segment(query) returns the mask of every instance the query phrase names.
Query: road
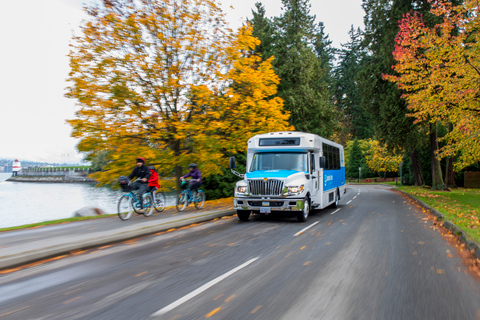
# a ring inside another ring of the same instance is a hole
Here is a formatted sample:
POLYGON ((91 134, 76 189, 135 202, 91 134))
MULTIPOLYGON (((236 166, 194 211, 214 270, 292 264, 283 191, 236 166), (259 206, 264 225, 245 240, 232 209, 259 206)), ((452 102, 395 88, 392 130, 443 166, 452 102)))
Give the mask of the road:
POLYGON ((417 208, 401 195, 382 186, 349 186, 338 208, 315 211, 306 223, 299 223, 293 218, 251 218, 249 222, 241 222, 234 216, 171 232, 167 232, 85 252, 80 254, 0 276, 0 319, 263 319, 480 319, 480 283, 469 273, 456 252, 417 208))

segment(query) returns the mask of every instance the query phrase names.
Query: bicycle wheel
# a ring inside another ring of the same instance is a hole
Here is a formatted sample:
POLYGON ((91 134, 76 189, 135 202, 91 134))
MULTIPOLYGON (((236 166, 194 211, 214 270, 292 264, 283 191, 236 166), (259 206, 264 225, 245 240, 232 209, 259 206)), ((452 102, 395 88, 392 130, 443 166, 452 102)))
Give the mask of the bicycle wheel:
POLYGON ((118 215, 121 220, 128 220, 131 216, 133 212, 133 210, 132 201, 128 195, 123 195, 119 200, 117 208, 118 212, 118 215))
POLYGON ((166 201, 165 194, 158 189, 153 193, 155 193, 154 198, 154 207, 155 211, 160 212, 161 212, 165 209, 166 203, 166 201))
POLYGON ((204 207, 206 197, 204 191, 200 190, 196 193, 194 200, 194 204, 196 209, 200 209, 204 207))
POLYGON ((144 204, 143 210, 144 208, 143 212, 144 216, 148 217, 152 215, 153 213, 154 207, 152 195, 150 193, 146 193, 143 197, 143 206, 144 204))
POLYGON ((176 201, 176 207, 178 211, 182 211, 185 210, 186 207, 188 202, 187 201, 188 196, 186 192, 180 192, 182 193, 178 194, 176 201))
POLYGON ((132 202, 132 206, 135 213, 140 214, 140 203, 138 199, 138 195, 135 195, 134 198, 131 199, 132 202))

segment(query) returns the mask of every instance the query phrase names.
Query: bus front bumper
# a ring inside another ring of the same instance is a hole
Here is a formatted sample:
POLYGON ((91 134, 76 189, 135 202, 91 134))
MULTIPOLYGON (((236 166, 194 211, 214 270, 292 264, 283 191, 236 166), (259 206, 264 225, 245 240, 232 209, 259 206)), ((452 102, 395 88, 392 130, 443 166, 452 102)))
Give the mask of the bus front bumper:
POLYGON ((265 213, 267 214, 273 211, 289 211, 287 212, 303 211, 304 207, 305 199, 296 199, 288 198, 290 199, 280 198, 269 199, 251 198, 240 198, 236 197, 238 198, 234 198, 234 209, 239 210, 256 211, 260 213, 265 213))

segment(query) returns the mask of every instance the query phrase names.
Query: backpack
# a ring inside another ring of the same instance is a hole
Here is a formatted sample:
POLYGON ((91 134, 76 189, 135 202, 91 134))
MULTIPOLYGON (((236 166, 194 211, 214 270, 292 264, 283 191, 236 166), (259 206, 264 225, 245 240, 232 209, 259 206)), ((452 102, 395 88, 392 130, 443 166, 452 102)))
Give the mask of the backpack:
POLYGON ((124 176, 120 176, 118 180, 120 186, 122 190, 122 191, 127 192, 132 191, 132 182, 127 178, 129 177, 124 176))

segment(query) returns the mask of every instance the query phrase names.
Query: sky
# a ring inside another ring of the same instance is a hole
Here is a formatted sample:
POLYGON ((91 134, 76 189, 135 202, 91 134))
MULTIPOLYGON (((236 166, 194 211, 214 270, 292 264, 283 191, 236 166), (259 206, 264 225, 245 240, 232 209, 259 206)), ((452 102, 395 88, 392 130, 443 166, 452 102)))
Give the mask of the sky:
MULTIPOLYGON (((0 0, 0 78, 0 158, 10 158, 22 161, 34 161, 54 163, 80 163, 84 156, 76 151, 78 140, 71 137, 71 127, 66 123, 66 119, 73 119, 76 108, 74 100, 64 97, 69 68, 68 60, 69 44, 74 33, 78 34, 81 22, 86 16, 82 8, 83 0, 0 0)), ((310 0, 311 6, 310 14, 315 15, 317 23, 322 21, 333 46, 338 48, 349 40, 348 33, 352 25, 363 29, 363 18, 364 12, 361 6, 362 0, 310 0)), ((279 16, 283 13, 281 0, 218 0, 226 14, 226 18, 233 30, 238 28, 245 19, 253 17, 251 13, 257 1, 264 5, 267 17, 279 16)))

